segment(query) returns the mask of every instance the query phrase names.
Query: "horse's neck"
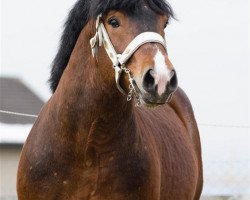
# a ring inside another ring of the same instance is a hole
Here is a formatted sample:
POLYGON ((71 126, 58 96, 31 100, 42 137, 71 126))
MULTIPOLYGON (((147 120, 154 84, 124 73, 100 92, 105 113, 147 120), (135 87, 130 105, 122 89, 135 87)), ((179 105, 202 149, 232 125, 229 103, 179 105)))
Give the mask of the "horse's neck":
MULTIPOLYGON (((133 123, 132 104, 126 101, 126 97, 120 94, 116 87, 114 78, 110 79, 110 76, 114 77, 114 72, 109 61, 105 63, 97 62, 92 58, 89 42, 87 39, 80 39, 85 38, 83 33, 82 33, 72 54, 71 58, 58 86, 55 97, 59 102, 57 105, 57 111, 59 119, 65 121, 62 124, 68 125, 69 127, 73 127, 76 132, 82 129, 89 131, 95 122, 105 124, 104 130, 106 127, 110 133, 118 132, 119 126, 133 123)), ((135 126, 130 126, 130 133, 134 127, 135 126)), ((103 51, 98 54, 105 54, 105 52, 103 51)))

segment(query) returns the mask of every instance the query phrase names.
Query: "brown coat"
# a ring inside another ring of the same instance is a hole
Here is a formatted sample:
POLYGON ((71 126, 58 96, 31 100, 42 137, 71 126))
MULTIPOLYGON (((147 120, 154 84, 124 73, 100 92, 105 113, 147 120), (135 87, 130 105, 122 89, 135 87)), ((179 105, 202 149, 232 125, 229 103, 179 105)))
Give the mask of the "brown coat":
MULTIPOLYGON (((167 200, 199 200, 202 188, 202 171, 201 152, 199 134, 191 105, 185 93, 179 88, 175 94, 170 104, 166 104, 152 109, 135 107, 133 103, 127 102, 125 97, 119 93, 114 82, 113 70, 110 66, 110 62, 103 49, 100 49, 98 62, 91 58, 90 48, 81 48, 89 45, 90 34, 87 27, 81 34, 56 91, 40 113, 23 148, 18 171, 17 188, 19 200, 46 200, 50 199, 59 200, 167 200)), ((123 79, 124 86, 127 80, 123 79)))

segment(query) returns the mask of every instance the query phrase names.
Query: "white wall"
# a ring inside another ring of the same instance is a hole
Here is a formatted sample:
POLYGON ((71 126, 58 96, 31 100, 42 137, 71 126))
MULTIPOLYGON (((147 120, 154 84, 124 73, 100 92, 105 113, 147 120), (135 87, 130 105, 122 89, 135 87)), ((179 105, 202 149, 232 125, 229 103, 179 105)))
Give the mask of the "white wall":
POLYGON ((3 200, 14 200, 16 196, 16 185, 17 169, 19 161, 19 156, 21 152, 21 147, 16 146, 10 147, 2 147, 1 145, 0 150, 0 199, 3 200))

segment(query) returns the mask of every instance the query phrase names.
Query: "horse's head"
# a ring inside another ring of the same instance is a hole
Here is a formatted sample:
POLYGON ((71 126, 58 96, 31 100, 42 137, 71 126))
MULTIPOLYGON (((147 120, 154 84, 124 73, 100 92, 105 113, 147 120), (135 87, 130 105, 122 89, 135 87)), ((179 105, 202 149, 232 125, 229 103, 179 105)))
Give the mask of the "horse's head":
POLYGON ((120 91, 127 90, 129 93, 129 83, 130 85, 130 93, 134 92, 142 104, 148 106, 153 106, 163 104, 169 100, 178 86, 176 73, 170 60, 169 59, 166 48, 164 29, 166 28, 169 19, 172 15, 171 9, 163 0, 162 5, 152 4, 153 1, 147 1, 152 3, 151 4, 146 1, 140 6, 135 7, 133 11, 124 11, 117 8, 109 11, 98 16, 96 27, 97 31, 96 36, 92 38, 91 43, 93 50, 93 54, 95 55, 97 48, 97 42, 100 45, 104 44, 109 59, 112 62, 116 72, 116 79, 118 88, 120 91), (129 79, 128 77, 123 84, 119 77, 124 77, 127 72, 129 79), (164 9, 169 12, 162 12, 165 10, 159 6, 168 6, 164 9))

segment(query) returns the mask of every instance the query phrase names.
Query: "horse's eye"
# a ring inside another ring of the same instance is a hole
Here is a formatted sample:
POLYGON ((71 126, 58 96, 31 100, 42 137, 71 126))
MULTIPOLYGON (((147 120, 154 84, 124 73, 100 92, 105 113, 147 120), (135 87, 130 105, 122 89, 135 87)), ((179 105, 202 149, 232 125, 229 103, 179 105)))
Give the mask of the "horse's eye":
POLYGON ((112 26, 114 28, 118 28, 120 26, 119 21, 113 18, 108 20, 108 24, 112 26))
POLYGON ((164 25, 164 29, 168 26, 169 22, 167 21, 164 25))

